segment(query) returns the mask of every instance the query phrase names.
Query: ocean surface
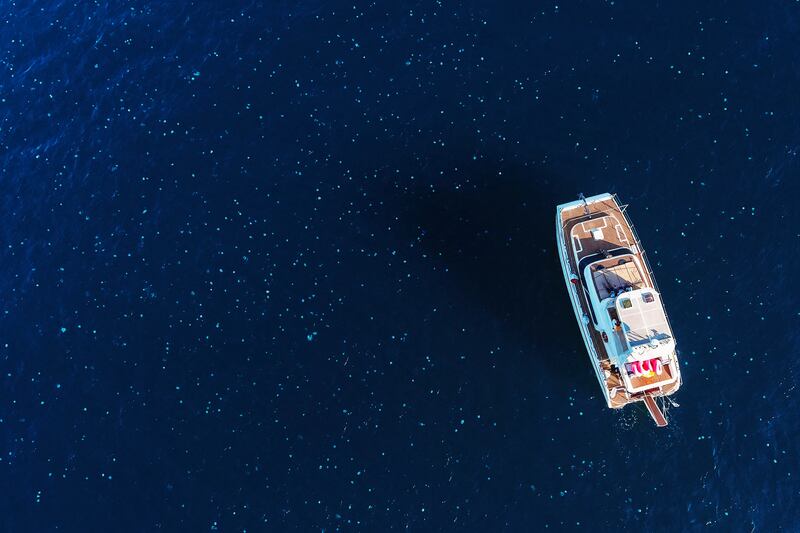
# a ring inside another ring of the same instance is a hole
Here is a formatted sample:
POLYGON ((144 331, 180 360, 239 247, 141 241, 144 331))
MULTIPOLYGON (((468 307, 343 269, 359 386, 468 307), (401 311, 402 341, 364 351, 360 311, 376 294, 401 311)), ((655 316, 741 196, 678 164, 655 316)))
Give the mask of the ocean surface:
POLYGON ((800 352, 800 5, 796 2, 369 2, 307 1, 81 2, 33 0, 0 5, 0 532, 294 531, 800 531, 800 417, 798 356, 800 352), (619 193, 648 251, 677 337, 684 379, 666 429, 658 430, 640 405, 616 412, 606 408, 571 311, 555 247, 555 206, 583 194, 619 193))

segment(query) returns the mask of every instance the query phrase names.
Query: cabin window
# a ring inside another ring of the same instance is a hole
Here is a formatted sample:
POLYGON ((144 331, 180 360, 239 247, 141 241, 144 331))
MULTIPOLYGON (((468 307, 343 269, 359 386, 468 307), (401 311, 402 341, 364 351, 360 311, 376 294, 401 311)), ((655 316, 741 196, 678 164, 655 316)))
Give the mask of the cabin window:
POLYGON ((647 303, 651 303, 654 301, 654 297, 652 293, 646 292, 647 293, 643 293, 642 297, 644 302, 647 303))
POLYGON ((626 298, 620 301, 622 308, 627 309, 628 309, 632 307, 632 304, 630 300, 626 298))

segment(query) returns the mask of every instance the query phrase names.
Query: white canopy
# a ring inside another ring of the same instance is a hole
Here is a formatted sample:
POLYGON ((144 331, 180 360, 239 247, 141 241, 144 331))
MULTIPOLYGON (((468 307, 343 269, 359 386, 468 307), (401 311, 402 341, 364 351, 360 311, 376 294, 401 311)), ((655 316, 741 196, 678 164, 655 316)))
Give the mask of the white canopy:
POLYGON ((672 335, 659 294, 653 288, 645 288, 621 294, 615 301, 615 305, 626 340, 631 349, 629 353, 620 355, 624 360, 617 362, 619 366, 627 360, 645 359, 666 356, 670 355, 674 349, 674 342, 672 335))

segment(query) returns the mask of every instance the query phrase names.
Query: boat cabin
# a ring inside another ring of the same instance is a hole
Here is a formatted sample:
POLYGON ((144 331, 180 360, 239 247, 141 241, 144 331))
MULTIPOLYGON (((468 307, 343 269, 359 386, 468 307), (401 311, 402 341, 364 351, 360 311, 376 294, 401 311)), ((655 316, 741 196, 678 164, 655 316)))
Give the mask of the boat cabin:
POLYGON ((586 265, 583 275, 590 301, 594 311, 595 329, 601 334, 611 363, 619 369, 626 389, 633 393, 658 387, 676 381, 669 368, 675 348, 675 344, 659 293, 653 288, 646 285, 644 271, 638 258, 632 252, 603 258, 586 265))

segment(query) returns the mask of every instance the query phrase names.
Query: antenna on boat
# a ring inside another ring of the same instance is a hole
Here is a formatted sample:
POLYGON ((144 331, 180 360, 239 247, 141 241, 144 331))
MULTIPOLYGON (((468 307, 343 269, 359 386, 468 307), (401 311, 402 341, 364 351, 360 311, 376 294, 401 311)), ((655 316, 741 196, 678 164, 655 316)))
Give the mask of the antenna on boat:
POLYGON ((584 207, 584 213, 585 215, 589 215, 589 211, 588 204, 586 200, 585 196, 583 193, 579 193, 579 200, 583 201, 584 207))

